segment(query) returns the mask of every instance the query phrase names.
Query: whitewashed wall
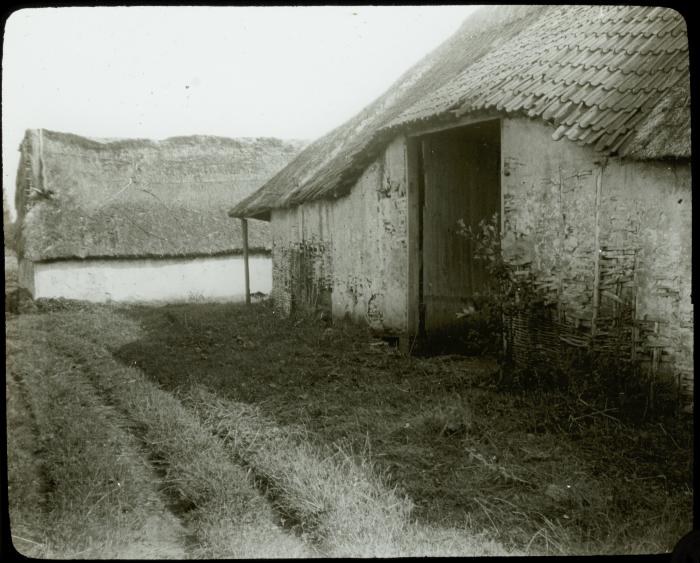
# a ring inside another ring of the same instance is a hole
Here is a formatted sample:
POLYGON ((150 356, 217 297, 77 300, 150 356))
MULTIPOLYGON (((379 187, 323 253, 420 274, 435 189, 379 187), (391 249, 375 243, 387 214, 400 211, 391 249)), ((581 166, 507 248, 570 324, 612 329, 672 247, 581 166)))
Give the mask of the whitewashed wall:
POLYGON ((405 138, 399 137, 387 147, 383 155, 367 168, 347 195, 336 200, 311 201, 290 209, 275 209, 272 213, 274 280, 273 298, 279 309, 290 312, 294 284, 316 284, 331 287, 332 317, 341 318, 347 315, 354 319, 367 322, 375 329, 405 331, 407 319, 407 292, 406 167, 405 138), (301 247, 307 251, 306 259, 313 263, 306 269, 314 271, 315 279, 294 279, 297 274, 290 260, 294 251, 301 247))
MULTIPOLYGON (((237 301, 245 299, 244 261, 239 255, 190 259, 81 260, 76 260, 34 264, 34 298, 65 298, 99 302, 113 301, 132 302, 215 300, 237 301)), ((271 258, 266 256, 254 256, 249 258, 251 292, 270 293, 272 284, 271 258)))
POLYGON ((680 160, 641 162, 610 157, 601 167, 602 156, 589 147, 581 147, 564 139, 557 141, 552 140, 552 128, 535 120, 515 118, 502 121, 502 186, 506 240, 528 250, 533 269, 542 278, 553 275, 560 285, 560 298, 566 318, 591 322, 596 252, 601 252, 601 264, 609 271, 599 307, 612 307, 615 278, 633 275, 635 319, 649 334, 638 333, 637 354, 650 355, 657 350, 660 370, 679 375, 684 385, 693 390, 694 308, 692 297, 692 178, 690 163, 680 160), (614 262, 603 254, 603 249, 636 253, 627 271, 613 268, 614 262), (599 233, 600 249, 595 248, 596 183, 600 180, 599 233))

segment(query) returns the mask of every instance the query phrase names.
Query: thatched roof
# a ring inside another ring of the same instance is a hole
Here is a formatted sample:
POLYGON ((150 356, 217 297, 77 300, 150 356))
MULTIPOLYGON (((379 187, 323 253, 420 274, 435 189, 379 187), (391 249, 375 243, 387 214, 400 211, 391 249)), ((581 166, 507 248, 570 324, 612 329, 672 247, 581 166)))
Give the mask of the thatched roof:
POLYGON ((324 197, 338 197, 345 194, 365 168, 394 136, 430 123, 450 123, 465 114, 493 112, 503 115, 525 115, 552 124, 554 140, 564 137, 607 154, 639 159, 690 158, 690 123, 687 28, 682 17, 672 9, 628 6, 487 6, 470 16, 452 37, 403 75, 386 93, 347 123, 310 145, 262 188, 231 209, 232 216, 268 218, 270 210, 324 197), (661 139, 653 139, 649 133, 653 126, 661 130, 661 139))
MULTIPOLYGON (((176 137, 160 141, 140 139, 93 139, 45 130, 28 130, 20 147, 21 156, 17 179, 16 203, 21 230, 19 252, 30 260, 51 260, 73 258, 196 256, 235 253, 242 249, 240 223, 227 217, 227 209, 259 187, 293 158, 303 146, 303 142, 264 138, 228 138, 209 136, 176 137)), ((270 249, 269 225, 255 221, 249 227, 249 243, 252 250, 270 249)))
POLYGON ((639 124, 634 133, 622 150, 624 156, 641 160, 649 160, 662 157, 690 156, 691 117, 690 112, 690 86, 687 80, 670 89, 667 93, 639 124))

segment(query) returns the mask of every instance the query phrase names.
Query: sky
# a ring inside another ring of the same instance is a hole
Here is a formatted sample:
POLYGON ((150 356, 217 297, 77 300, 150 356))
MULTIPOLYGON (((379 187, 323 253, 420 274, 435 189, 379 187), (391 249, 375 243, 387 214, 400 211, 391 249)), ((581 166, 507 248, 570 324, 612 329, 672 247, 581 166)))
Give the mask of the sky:
POLYGON ((2 68, 2 132, 3 186, 12 207, 19 145, 27 128, 42 128, 88 136, 162 139, 179 135, 206 134, 233 137, 271 137, 313 140, 344 122, 384 92, 403 72, 451 35, 476 6, 236 7, 115 7, 22 9, 6 19, 2 68))

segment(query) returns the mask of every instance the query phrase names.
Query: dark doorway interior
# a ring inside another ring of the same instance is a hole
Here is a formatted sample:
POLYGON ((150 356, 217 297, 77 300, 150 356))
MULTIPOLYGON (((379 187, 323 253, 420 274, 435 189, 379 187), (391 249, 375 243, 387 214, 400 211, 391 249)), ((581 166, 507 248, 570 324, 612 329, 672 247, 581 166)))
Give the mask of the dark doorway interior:
POLYGON ((472 242, 458 233, 460 219, 476 230, 480 221, 501 214, 500 166, 500 121, 494 120, 423 136, 420 140, 420 152, 418 156, 419 226, 419 278, 418 291, 419 331, 425 344, 431 343, 430 347, 458 352, 464 345, 463 321, 457 318, 457 312, 471 305, 488 280, 488 273, 484 263, 474 259, 472 242))

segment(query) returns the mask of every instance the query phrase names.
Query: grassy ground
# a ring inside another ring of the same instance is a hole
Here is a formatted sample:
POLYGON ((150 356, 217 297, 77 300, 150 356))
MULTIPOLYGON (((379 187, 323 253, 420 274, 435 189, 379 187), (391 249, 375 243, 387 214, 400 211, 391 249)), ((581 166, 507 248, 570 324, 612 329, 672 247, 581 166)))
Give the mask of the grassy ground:
POLYGON ((493 387, 495 365, 484 360, 457 357, 407 358, 371 340, 364 329, 347 324, 327 325, 311 319, 282 319, 264 304, 249 307, 204 304, 132 309, 129 314, 144 326, 144 337, 114 352, 125 362, 139 367, 162 387, 186 395, 195 386, 204 387, 223 399, 255 405, 279 427, 302 423, 312 442, 326 448, 341 443, 371 460, 375 468, 413 502, 412 516, 425 525, 484 530, 507 548, 534 553, 655 553, 668 551, 692 525, 692 424, 688 418, 652 419, 631 423, 574 396, 536 391, 503 391, 493 387))
MULTIPOLYGON (((173 545, 191 557, 327 555, 367 555, 660 553, 669 550, 692 525, 692 429, 690 420, 677 417, 632 420, 587 398, 563 393, 496 388, 493 361, 456 356, 410 359, 372 338, 363 328, 341 323, 331 326, 311 318, 282 319, 265 303, 252 306, 197 304, 156 307, 101 307, 54 301, 40 304, 38 313, 7 317, 9 343, 15 341, 8 379, 8 438, 11 514, 16 546, 27 554, 80 553, 85 544, 58 509, 60 493, 72 500, 82 496, 66 488, 88 476, 78 468, 93 458, 125 461, 92 479, 97 498, 86 493, 84 507, 72 511, 86 522, 104 502, 105 522, 119 521, 109 507, 122 508, 122 539, 138 533, 153 512, 139 514, 139 495, 151 495, 183 525, 173 545), (68 411, 80 407, 80 420, 97 421, 81 431, 92 436, 84 449, 68 442, 73 431, 80 437, 80 424, 70 425, 68 411), (118 471, 131 471, 132 496, 102 496, 125 477, 118 471), (52 474, 75 453, 78 469, 58 482, 52 474), (59 439, 46 440, 56 423, 63 424, 59 439), (58 516, 58 529, 46 528, 47 515, 58 516)), ((91 546, 109 544, 96 525, 91 546)))
POLYGON ((155 557, 177 557, 185 554, 174 542, 156 542, 153 537, 166 530, 168 522, 158 522, 166 507, 154 486, 156 479, 143 459, 138 443, 125 427, 125 422, 118 412, 104 403, 84 378, 80 369, 69 357, 54 352, 41 331, 32 330, 33 342, 17 338, 19 329, 26 328, 14 323, 8 323, 9 386, 8 391, 9 408, 8 427, 24 429, 18 433, 10 432, 8 448, 11 512, 13 516, 13 532, 19 548, 27 549, 26 553, 43 557, 90 558, 122 555, 140 545, 140 553, 155 557), (26 411, 16 402, 27 400, 26 411), (29 419, 21 417, 24 411, 32 414, 29 419), (29 451, 37 455, 35 460, 27 457, 29 451))
POLYGON ((335 557, 388 557, 407 556, 512 555, 515 551, 508 551, 479 530, 464 527, 452 528, 421 525, 411 519, 412 501, 389 485, 385 474, 378 469, 367 450, 353 456, 352 449, 337 443, 332 447, 315 445, 303 425, 280 427, 253 406, 222 399, 200 388, 191 392, 189 401, 214 433, 223 439, 234 457, 251 467, 263 487, 279 508, 325 555, 335 557))
MULTIPOLYGON (((275 524, 275 516, 243 468, 232 461, 218 440, 170 394, 157 388, 138 371, 116 362, 105 348, 90 338, 90 331, 109 321, 112 336, 120 336, 119 318, 105 312, 86 311, 76 314, 23 315, 9 323, 11 342, 23 342, 25 346, 12 349, 12 379, 21 383, 43 445, 48 494, 44 494, 45 519, 50 525, 42 539, 51 557, 167 557, 246 558, 314 555, 312 550, 275 524), (135 546, 153 538, 153 516, 180 518, 179 530, 169 530, 171 537, 154 545, 135 546), (18 337, 17 331, 31 337, 31 344, 18 337)), ((13 478, 20 479, 19 465, 13 470, 13 478)), ((15 505, 21 504, 21 497, 13 495, 15 505)))
POLYGON ((375 470, 368 455, 355 456, 338 445, 318 447, 302 428, 281 426, 249 406, 210 396, 199 386, 167 392, 146 379, 142 371, 130 362, 117 363, 112 354, 140 333, 136 325, 108 307, 84 307, 81 311, 56 309, 37 315, 24 315, 19 321, 26 328, 45 331, 53 349, 70 358, 89 382, 128 419, 138 435, 164 469, 165 483, 174 489, 197 547, 189 550, 188 556, 224 557, 229 556, 375 556, 461 554, 491 555, 508 552, 476 529, 417 525, 410 519, 411 501, 393 490, 375 470), (251 481, 268 496, 269 504, 251 492, 251 481), (298 536, 300 541, 271 524, 277 515, 277 524, 298 536), (236 542, 249 541, 245 547, 236 542))

